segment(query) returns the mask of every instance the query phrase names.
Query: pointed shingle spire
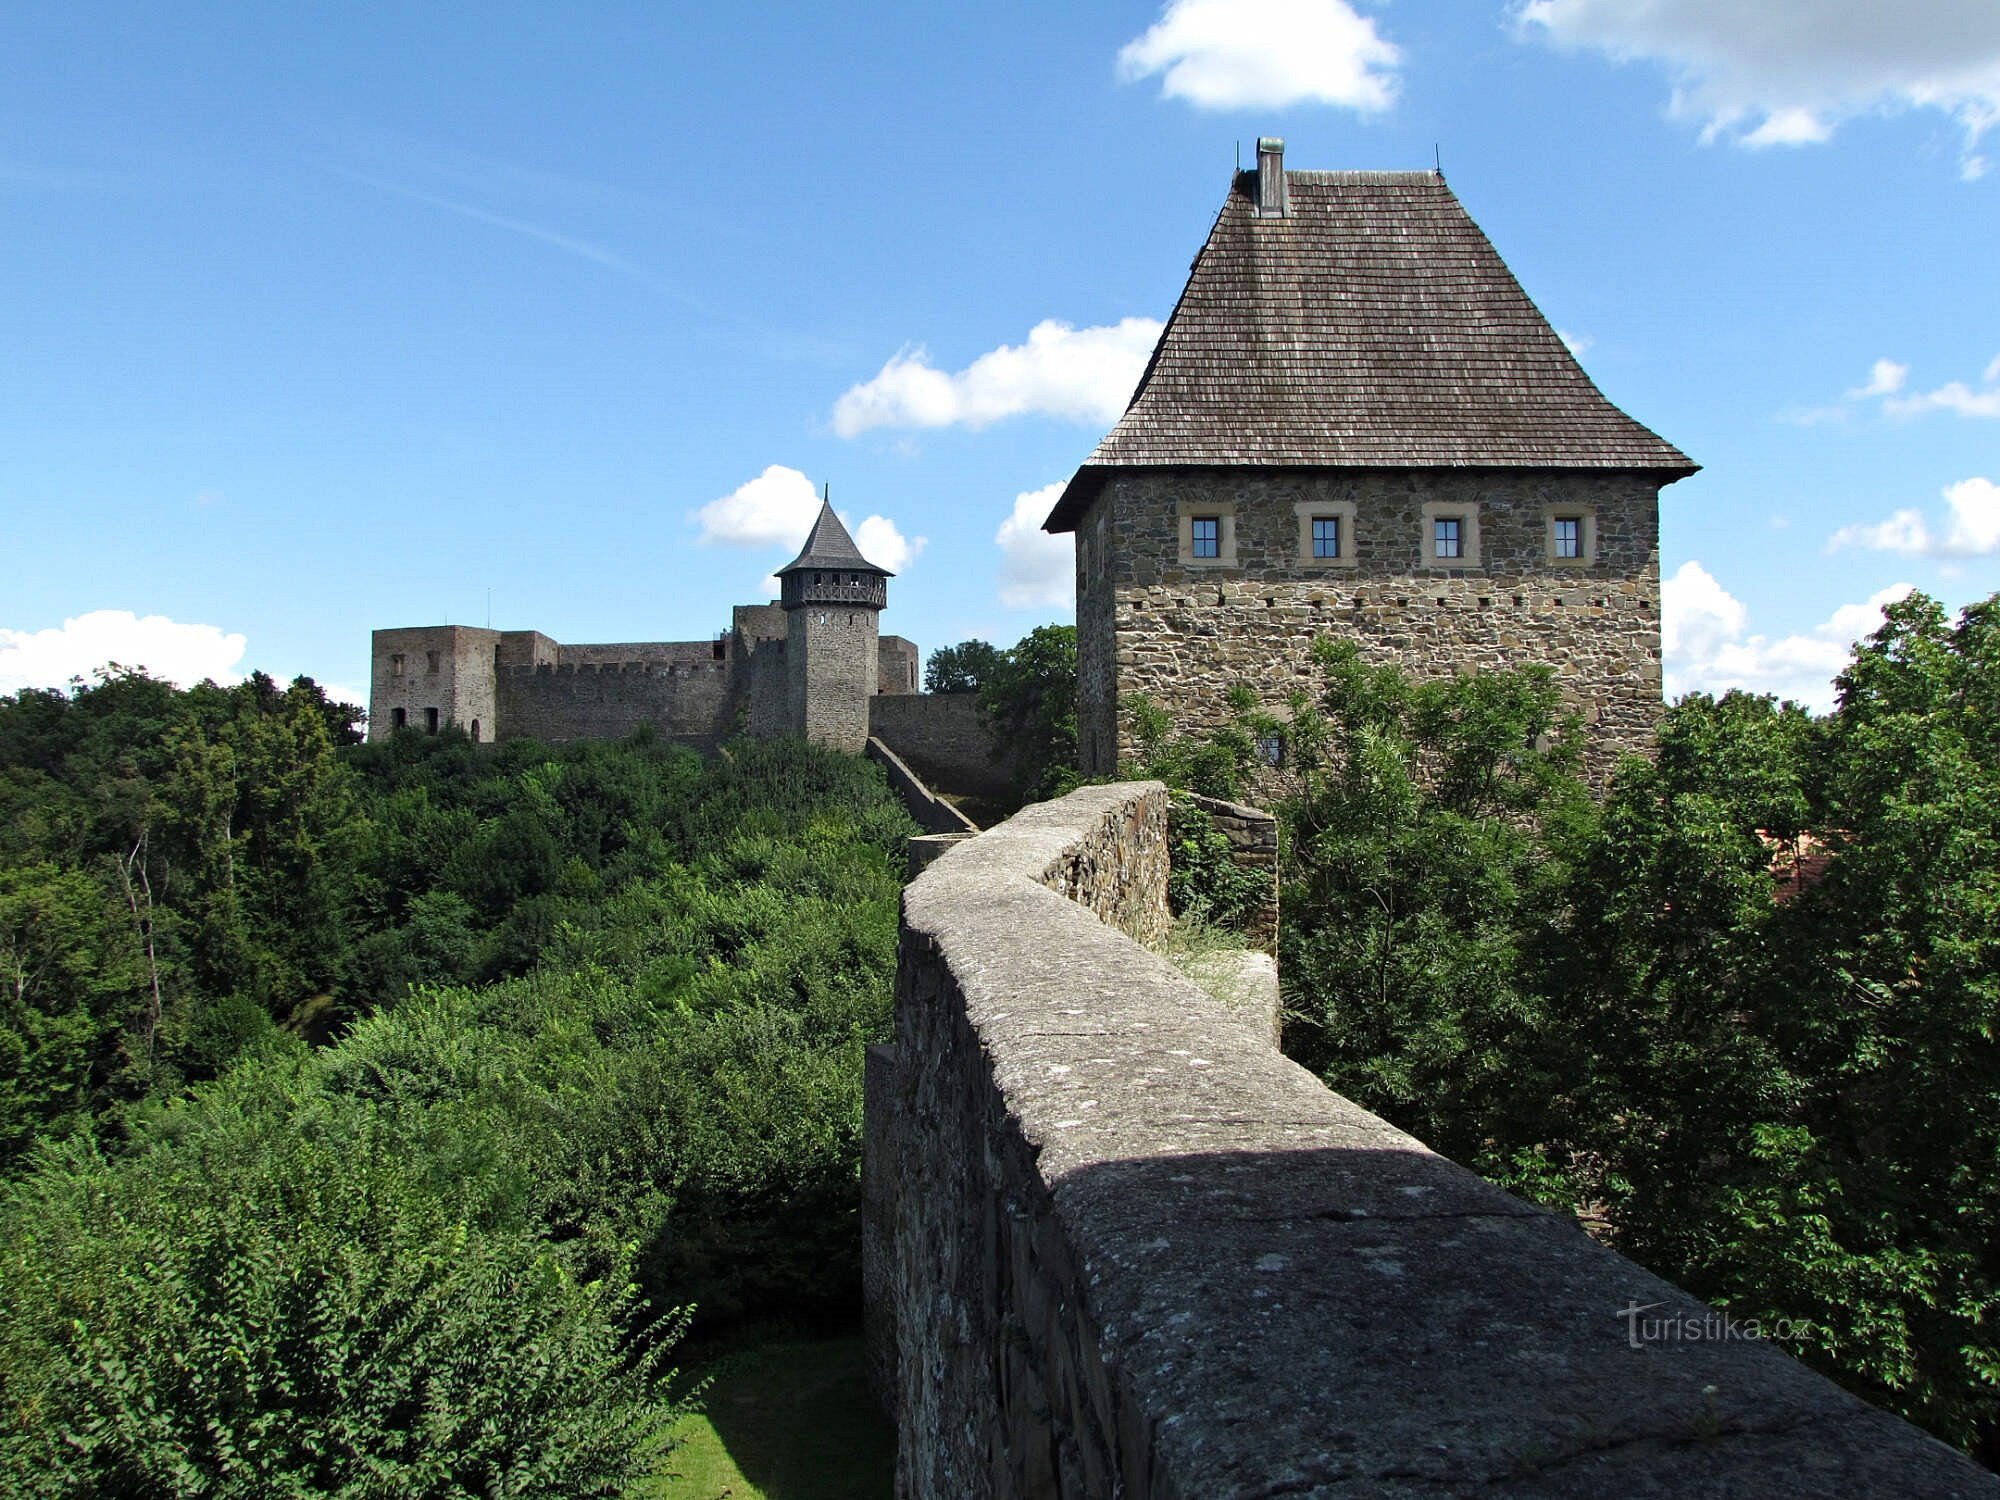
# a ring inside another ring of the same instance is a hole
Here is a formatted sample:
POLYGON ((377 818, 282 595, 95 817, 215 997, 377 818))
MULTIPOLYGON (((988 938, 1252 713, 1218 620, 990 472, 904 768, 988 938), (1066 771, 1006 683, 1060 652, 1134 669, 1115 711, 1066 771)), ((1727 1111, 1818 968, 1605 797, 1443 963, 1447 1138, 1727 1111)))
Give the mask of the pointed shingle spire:
POLYGON ((857 605, 875 609, 886 608, 886 581, 892 573, 872 563, 863 556, 828 501, 823 499, 821 509, 799 555, 776 573, 781 583, 781 606, 791 610, 808 604, 857 605))
POLYGON ((776 573, 780 577, 805 569, 867 570, 885 578, 895 575, 865 559, 827 500, 823 500, 820 511, 799 555, 776 573))

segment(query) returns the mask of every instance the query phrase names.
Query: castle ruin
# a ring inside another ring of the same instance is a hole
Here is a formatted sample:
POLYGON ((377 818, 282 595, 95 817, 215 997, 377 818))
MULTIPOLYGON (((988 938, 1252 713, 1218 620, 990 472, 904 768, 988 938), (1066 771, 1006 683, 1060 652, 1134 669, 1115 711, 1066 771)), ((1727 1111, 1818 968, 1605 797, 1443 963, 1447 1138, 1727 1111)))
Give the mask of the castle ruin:
POLYGON ((858 754, 869 736, 874 697, 918 694, 918 647, 906 638, 879 635, 878 616, 887 603, 888 571, 865 560, 829 504, 824 503, 799 555, 779 571, 781 600, 734 607, 729 629, 708 640, 574 645, 537 633, 450 625, 377 630, 372 634, 369 739, 382 740, 404 727, 432 732, 455 725, 476 740, 616 738, 646 726, 663 737, 710 750, 735 734, 800 736, 858 754))

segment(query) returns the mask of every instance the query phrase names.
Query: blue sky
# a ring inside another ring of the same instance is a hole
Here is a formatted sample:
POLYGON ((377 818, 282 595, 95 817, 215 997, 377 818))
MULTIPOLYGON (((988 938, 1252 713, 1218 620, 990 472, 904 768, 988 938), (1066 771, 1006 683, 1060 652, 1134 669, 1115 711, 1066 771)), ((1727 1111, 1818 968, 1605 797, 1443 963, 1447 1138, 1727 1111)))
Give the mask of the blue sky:
POLYGON ((1276 133, 1296 168, 1442 167, 1456 192, 1609 397, 1705 465, 1663 496, 1669 689, 1742 685, 1825 700, 1827 676, 1887 591, 1915 585, 1958 605, 2000 589, 2000 7, 1994 0, 1541 0, 1441 5, 1330 0, 1158 0, 1112 5, 725 7, 648 5, 349 7, 11 6, 0 24, 0 691, 64 679, 110 656, 184 679, 261 669, 361 689, 370 628, 455 621, 533 628, 573 642, 711 635, 794 549, 821 484, 895 579, 883 628, 933 646, 1069 618, 1067 546, 1035 531, 1044 503, 1119 411, 1243 153, 1276 133))

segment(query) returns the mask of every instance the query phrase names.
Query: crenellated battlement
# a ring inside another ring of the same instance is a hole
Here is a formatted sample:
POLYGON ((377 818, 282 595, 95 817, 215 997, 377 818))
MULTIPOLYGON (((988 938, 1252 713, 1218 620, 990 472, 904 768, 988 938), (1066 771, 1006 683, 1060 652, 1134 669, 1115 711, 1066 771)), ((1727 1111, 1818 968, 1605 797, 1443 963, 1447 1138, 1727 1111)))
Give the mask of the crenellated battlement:
POLYGON ((798 561, 780 572, 783 599, 732 607, 728 628, 697 640, 564 643, 537 631, 445 626, 375 631, 368 737, 380 741, 400 728, 431 732, 457 726, 478 740, 616 738, 643 728, 668 738, 709 746, 739 734, 766 736, 796 734, 858 753, 867 737, 872 701, 879 695, 915 695, 920 654, 912 642, 878 635, 877 615, 886 604, 886 573, 863 558, 830 508, 824 505, 798 561))

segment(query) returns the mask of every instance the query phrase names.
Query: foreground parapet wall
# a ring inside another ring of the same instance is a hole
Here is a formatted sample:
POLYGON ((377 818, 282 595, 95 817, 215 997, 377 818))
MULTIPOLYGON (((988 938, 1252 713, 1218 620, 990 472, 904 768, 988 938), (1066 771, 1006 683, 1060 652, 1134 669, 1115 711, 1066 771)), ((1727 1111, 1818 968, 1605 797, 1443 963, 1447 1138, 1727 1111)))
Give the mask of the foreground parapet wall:
POLYGON ((1617 1496, 1996 1496, 2000 1481, 1906 1424, 1857 1400, 1766 1344, 1721 1337, 1718 1314, 1590 1240, 1571 1223, 1509 1196, 1336 1095, 1270 1048, 1268 1035, 1205 995, 1119 928, 1149 936, 1165 922, 1167 798, 1157 783, 1085 788, 954 847, 906 888, 894 1056, 871 1060, 867 1140, 878 1351, 899 1417, 900 1497, 1540 1495, 1617 1496))

